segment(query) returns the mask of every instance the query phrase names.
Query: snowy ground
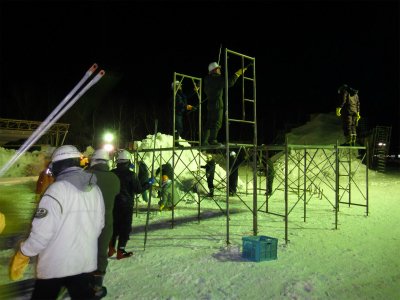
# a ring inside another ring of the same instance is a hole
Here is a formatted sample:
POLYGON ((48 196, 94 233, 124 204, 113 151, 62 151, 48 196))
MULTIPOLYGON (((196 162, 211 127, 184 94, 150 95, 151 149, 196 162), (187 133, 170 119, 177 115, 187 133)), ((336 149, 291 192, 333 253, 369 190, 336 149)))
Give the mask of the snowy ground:
MULTIPOLYGON (((134 215, 132 236, 127 248, 134 252, 134 257, 121 261, 111 258, 104 284, 108 289, 107 299, 400 299, 400 260, 397 254, 400 247, 400 229, 398 225, 400 186, 400 169, 396 167, 385 174, 369 171, 369 215, 366 217, 366 208, 362 206, 350 206, 342 204, 338 216, 338 226, 336 230, 334 209, 329 201, 314 194, 307 205, 307 221, 302 220, 304 212, 302 203, 295 205, 298 196, 292 192, 289 197, 290 208, 288 232, 289 243, 285 244, 285 224, 282 217, 258 211, 258 234, 278 238, 278 259, 269 261, 253 262, 242 258, 242 237, 253 235, 253 217, 248 207, 252 208, 252 196, 243 193, 238 197, 230 197, 229 245, 227 245, 227 219, 218 206, 225 208, 225 194, 221 188, 214 201, 208 198, 201 198, 201 221, 197 220, 197 204, 189 197, 180 203, 174 212, 175 224, 171 229, 171 211, 158 212, 156 205, 152 206, 145 248, 146 204, 139 201, 138 212, 134 215)), ((7 267, 17 239, 9 237, 28 229, 29 220, 34 208, 34 194, 35 176, 19 180, 4 178, 0 180, 1 209, 7 216, 7 226, 2 239, 0 255, 0 285, 8 285, 7 267)), ((270 199, 271 206, 282 213, 284 194, 282 190, 277 190, 270 199)), ((360 166, 355 178, 362 191, 365 187, 364 164, 360 166)), ((23 279, 34 278, 34 260, 33 259, 23 279)), ((366 203, 363 199, 355 194, 353 202, 366 203)), ((260 205, 266 200, 261 192, 257 198, 260 205)), ((241 168, 241 177, 244 182, 245 169, 241 168)), ((329 200, 334 201, 329 192, 324 188, 329 200)))

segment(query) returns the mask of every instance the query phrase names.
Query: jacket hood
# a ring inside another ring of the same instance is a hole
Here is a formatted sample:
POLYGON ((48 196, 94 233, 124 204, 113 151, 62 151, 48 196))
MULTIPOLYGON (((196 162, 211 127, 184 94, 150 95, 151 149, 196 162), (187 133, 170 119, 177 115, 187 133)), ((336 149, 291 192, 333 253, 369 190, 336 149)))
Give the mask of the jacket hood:
POLYGON ((110 171, 110 169, 107 163, 98 163, 96 164, 91 166, 88 170, 89 172, 93 170, 98 171, 110 171))
POLYGON ((81 191, 86 191, 90 190, 91 187, 96 184, 97 180, 95 174, 86 172, 85 170, 79 167, 71 167, 64 170, 57 176, 56 181, 66 181, 70 183, 75 186, 75 187, 81 191))

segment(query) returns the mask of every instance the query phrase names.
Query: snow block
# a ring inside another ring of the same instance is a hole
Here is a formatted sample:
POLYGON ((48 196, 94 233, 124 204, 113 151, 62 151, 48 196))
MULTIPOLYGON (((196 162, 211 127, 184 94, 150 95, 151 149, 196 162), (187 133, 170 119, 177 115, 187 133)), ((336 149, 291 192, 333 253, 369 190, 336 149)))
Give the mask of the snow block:
POLYGON ((276 238, 265 236, 246 236, 242 238, 243 246, 242 257, 257 262, 262 261, 277 260, 277 249, 278 239, 276 238))

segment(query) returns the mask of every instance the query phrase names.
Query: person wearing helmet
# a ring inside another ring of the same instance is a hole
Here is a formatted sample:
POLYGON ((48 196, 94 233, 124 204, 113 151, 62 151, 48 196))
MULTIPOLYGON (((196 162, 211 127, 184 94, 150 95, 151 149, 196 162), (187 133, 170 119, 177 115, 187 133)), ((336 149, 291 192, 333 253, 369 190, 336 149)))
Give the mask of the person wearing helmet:
POLYGON ((49 186, 39 203, 31 225, 31 230, 28 238, 22 242, 18 250, 12 259, 10 266, 10 279, 15 280, 21 279, 31 257, 38 256, 36 268, 36 279, 31 299, 56 299, 63 286, 67 288, 68 292, 72 299, 92 299, 94 294, 91 284, 91 273, 97 269, 97 246, 98 238, 104 225, 104 203, 102 193, 96 182, 96 177, 82 169, 79 165, 81 153, 73 145, 65 145, 56 149, 52 156, 50 169, 55 177, 55 182, 49 186))
MULTIPOLYGON (((215 62, 211 62, 208 67, 209 74, 204 79, 204 91, 207 97, 207 116, 204 134, 202 141, 203 146, 213 145, 216 146, 222 146, 222 144, 217 141, 218 133, 222 125, 224 104, 223 95, 225 84, 225 78, 221 74, 221 66, 215 62)), ((246 68, 240 69, 228 78, 228 86, 231 87, 235 84, 238 78, 245 72, 246 68)))
POLYGON ((108 290, 102 285, 108 264, 108 248, 113 232, 113 213, 115 198, 119 192, 120 186, 120 181, 117 175, 110 171, 110 157, 109 152, 104 149, 97 149, 90 158, 90 163, 88 171, 96 176, 98 185, 103 195, 105 208, 105 225, 98 239, 97 270, 92 274, 93 278, 92 284, 96 297, 104 297, 108 290))
POLYGON ((117 167, 112 170, 120 179, 120 189, 115 199, 115 203, 113 216, 114 220, 113 232, 109 246, 108 256, 110 257, 117 253, 117 260, 127 258, 133 255, 133 252, 127 252, 125 248, 128 241, 132 225, 132 218, 135 194, 140 194, 144 191, 149 189, 154 182, 153 178, 143 185, 140 182, 136 173, 132 169, 132 157, 131 153, 123 149, 117 152, 117 167), (115 247, 117 244, 117 251, 115 247))
POLYGON ((209 189, 209 193, 206 195, 209 197, 213 197, 214 195, 214 186, 213 182, 215 173, 215 169, 216 163, 211 154, 207 154, 206 159, 206 165, 200 167, 205 168, 206 173, 207 183, 209 189))
POLYGON ((159 210, 161 211, 163 210, 165 206, 170 207, 173 205, 172 194, 172 180, 166 175, 162 175, 161 187, 160 194, 160 200, 158 204, 159 206, 159 210))
MULTIPOLYGON (((175 145, 177 147, 182 147, 178 141, 182 136, 183 130, 183 120, 185 113, 194 110, 193 106, 188 104, 188 100, 194 95, 196 94, 197 89, 196 85, 193 93, 188 97, 183 91, 183 84, 178 81, 176 81, 171 84, 171 88, 175 96, 175 140, 176 140, 175 145)), ((172 97, 172 102, 174 99, 174 97, 172 97)))
MULTIPOLYGON (((160 211, 161 211, 166 207, 171 208, 173 204, 172 193, 172 181, 174 178, 174 172, 172 167, 170 163, 165 163, 167 164, 162 164, 155 172, 156 176, 160 175, 161 176, 160 181, 160 183, 161 181, 159 194, 160 200, 158 203, 160 211)), ((175 184, 174 191, 174 196, 178 198, 178 190, 175 184)))
POLYGON ((355 146, 357 137, 357 130, 358 122, 361 117, 360 114, 360 103, 358 94, 358 90, 352 88, 345 84, 338 88, 338 105, 336 109, 336 116, 341 117, 343 132, 345 137, 345 141, 344 146, 355 146))
POLYGON ((165 163, 167 164, 163 164, 156 170, 155 175, 158 176, 161 172, 161 176, 166 175, 167 175, 169 179, 173 180, 174 176, 174 172, 172 167, 170 163, 165 163))

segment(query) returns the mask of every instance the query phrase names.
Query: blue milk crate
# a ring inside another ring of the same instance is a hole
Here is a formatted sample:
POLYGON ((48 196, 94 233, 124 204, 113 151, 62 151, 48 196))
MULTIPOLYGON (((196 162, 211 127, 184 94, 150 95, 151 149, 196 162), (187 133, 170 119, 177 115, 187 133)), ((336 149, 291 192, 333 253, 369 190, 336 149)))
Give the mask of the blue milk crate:
POLYGON ((277 260, 277 247, 278 239, 276 238, 265 236, 246 236, 242 238, 243 246, 242 257, 254 261, 262 261, 277 260))

